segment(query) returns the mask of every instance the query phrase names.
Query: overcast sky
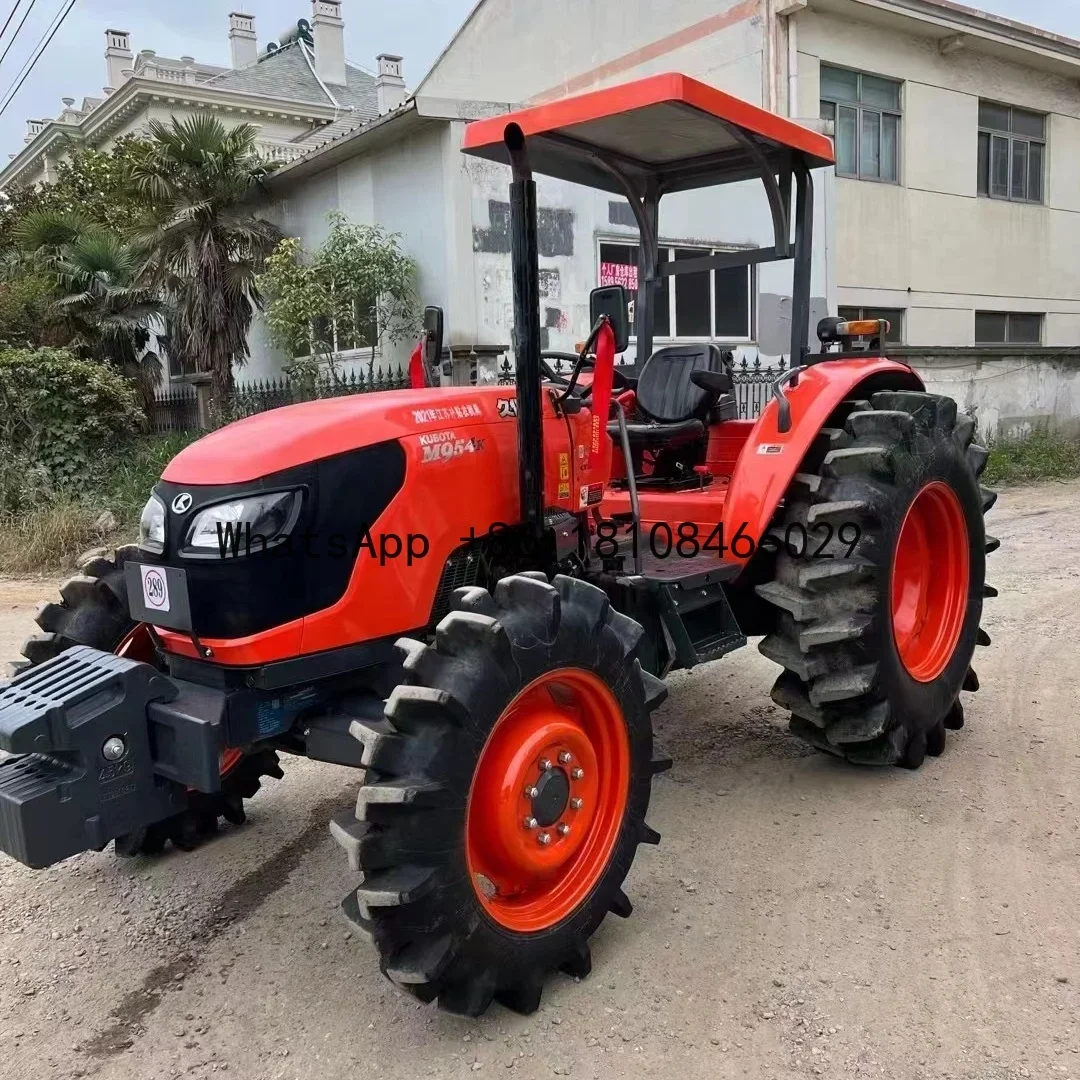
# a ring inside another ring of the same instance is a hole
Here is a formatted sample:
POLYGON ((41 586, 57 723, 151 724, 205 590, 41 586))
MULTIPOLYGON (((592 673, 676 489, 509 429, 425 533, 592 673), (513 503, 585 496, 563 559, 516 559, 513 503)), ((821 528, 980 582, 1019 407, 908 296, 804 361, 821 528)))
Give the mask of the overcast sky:
MULTIPOLYGON (((109 27, 131 31, 133 51, 149 47, 166 56, 190 55, 203 62, 228 65, 228 13, 239 8, 255 15, 260 46, 277 37, 299 18, 312 16, 309 0, 76 0, 75 6, 15 98, 0 117, 0 160, 22 147, 26 119, 57 116, 63 97, 98 96, 105 80, 104 31, 109 27)), ((404 55, 407 84, 415 87, 472 7, 474 0, 343 0, 347 57, 353 62, 370 70, 379 51, 404 55)), ((1080 39, 1080 0, 981 0, 983 8, 1080 39)), ((33 9, 0 69, 0 103, 6 98, 23 65, 66 0, 33 0, 33 9)), ((2 52, 31 0, 20 0, 19 9, 0 46, 2 52)), ((16 1, 0 0, 0 26, 16 1)))

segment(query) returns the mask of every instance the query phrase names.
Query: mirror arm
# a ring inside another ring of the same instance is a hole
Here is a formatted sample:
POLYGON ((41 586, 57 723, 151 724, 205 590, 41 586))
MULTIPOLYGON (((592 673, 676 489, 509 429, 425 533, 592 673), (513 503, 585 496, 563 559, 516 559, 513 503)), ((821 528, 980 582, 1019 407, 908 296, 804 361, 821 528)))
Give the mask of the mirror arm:
POLYGON ((601 329, 607 320, 607 316, 599 316, 580 352, 578 360, 566 389, 559 399, 560 404, 568 398, 576 387, 577 381, 586 361, 589 351, 595 343, 601 329))

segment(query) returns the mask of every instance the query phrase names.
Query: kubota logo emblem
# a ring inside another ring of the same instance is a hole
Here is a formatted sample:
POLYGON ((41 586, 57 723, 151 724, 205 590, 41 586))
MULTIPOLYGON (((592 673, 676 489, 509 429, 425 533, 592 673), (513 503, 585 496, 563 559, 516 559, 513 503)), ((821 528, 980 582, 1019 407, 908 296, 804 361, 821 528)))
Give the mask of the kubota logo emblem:
POLYGON ((183 492, 177 495, 172 502, 172 510, 178 514, 182 514, 188 511, 192 505, 193 499, 190 493, 183 492))

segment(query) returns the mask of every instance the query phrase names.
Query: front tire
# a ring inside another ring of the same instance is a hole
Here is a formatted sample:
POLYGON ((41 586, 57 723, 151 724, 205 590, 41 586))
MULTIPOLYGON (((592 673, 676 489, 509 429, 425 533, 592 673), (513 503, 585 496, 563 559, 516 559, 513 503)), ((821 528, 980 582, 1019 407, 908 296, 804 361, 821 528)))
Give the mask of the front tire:
POLYGON ((347 915, 377 947, 383 974, 415 997, 456 1013, 478 1016, 495 1000, 523 1014, 538 1009, 544 981, 553 970, 584 978, 591 966, 588 940, 610 910, 626 918, 632 908, 621 888, 639 843, 660 840, 645 823, 653 775, 668 763, 654 761, 650 711, 667 696, 663 683, 643 671, 637 658, 644 632, 638 623, 614 611, 604 591, 569 577, 522 574, 501 580, 492 595, 482 588, 459 589, 454 609, 439 625, 432 645, 402 639, 406 681, 387 700, 384 721, 353 723, 369 771, 355 808, 335 817, 331 830, 365 878, 342 904, 347 915))
POLYGON ((791 731, 816 747, 859 764, 921 766, 926 755, 943 752, 946 730, 964 726, 960 690, 977 690, 978 680, 970 666, 976 645, 990 642, 979 626, 984 598, 997 593, 985 585, 985 555, 999 544, 985 534, 983 517, 997 497, 978 483, 988 452, 973 442, 974 424, 950 398, 912 391, 875 394, 871 402, 848 402, 841 426, 823 429, 816 455, 789 494, 782 522, 771 536, 780 549, 774 581, 758 587, 758 594, 777 609, 776 629, 761 642, 759 651, 785 668, 772 691, 773 700, 791 712, 791 731))

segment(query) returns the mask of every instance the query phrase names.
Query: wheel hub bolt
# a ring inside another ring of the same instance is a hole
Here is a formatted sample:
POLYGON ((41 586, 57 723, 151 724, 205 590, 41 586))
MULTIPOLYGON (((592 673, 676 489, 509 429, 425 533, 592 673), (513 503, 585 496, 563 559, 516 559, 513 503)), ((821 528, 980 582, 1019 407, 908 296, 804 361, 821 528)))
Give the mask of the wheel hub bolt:
POLYGON ((118 762, 126 755, 127 749, 126 745, 123 739, 117 736, 113 736, 106 740, 103 745, 101 751, 102 755, 107 761, 114 762, 118 762))
POLYGON ((574 780, 581 780, 584 776, 584 771, 580 768, 576 768, 572 771, 571 775, 574 780))
POLYGON ((568 764, 572 759, 572 755, 567 751, 562 751, 559 755, 559 762, 562 764, 568 764))
POLYGON ((535 799, 539 793, 538 788, 534 786, 526 786, 524 793, 526 799, 535 799))
POLYGON ((527 830, 531 830, 536 828, 538 824, 536 818, 530 816, 524 819, 524 826, 527 830))
POLYGON ((572 828, 567 824, 561 822, 558 826, 558 831, 561 835, 565 836, 569 834, 572 828))
POLYGON ((583 799, 579 797, 575 797, 570 799, 570 805, 573 809, 578 810, 582 808, 583 804, 583 799))
POLYGON ((539 763, 540 769, 545 772, 550 771, 553 766, 552 762, 548 759, 544 758, 539 763))
POLYGON ((546 845, 550 844, 551 840, 550 834, 546 832, 543 832, 538 835, 538 842, 542 845, 546 845))

